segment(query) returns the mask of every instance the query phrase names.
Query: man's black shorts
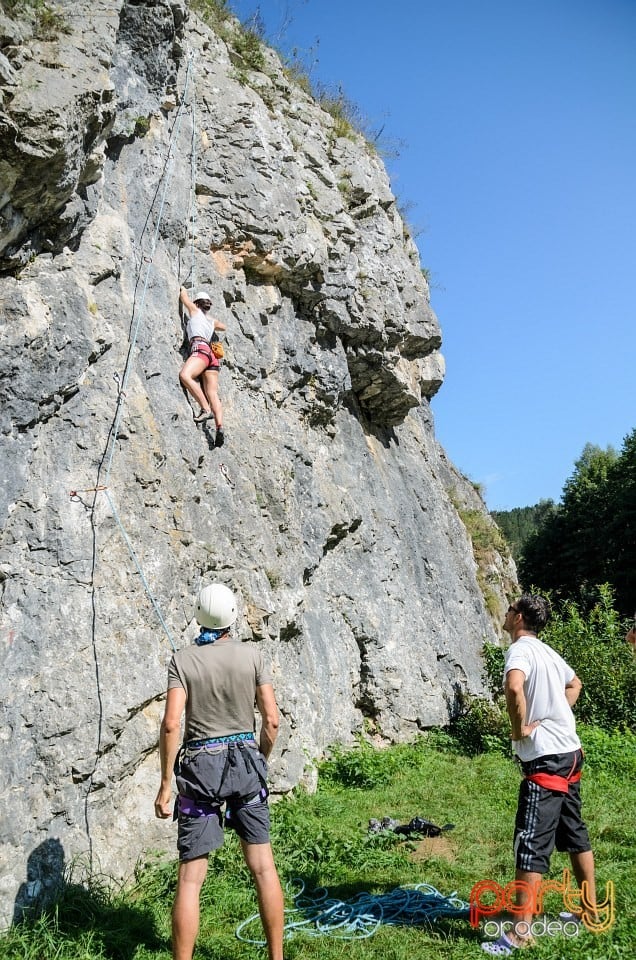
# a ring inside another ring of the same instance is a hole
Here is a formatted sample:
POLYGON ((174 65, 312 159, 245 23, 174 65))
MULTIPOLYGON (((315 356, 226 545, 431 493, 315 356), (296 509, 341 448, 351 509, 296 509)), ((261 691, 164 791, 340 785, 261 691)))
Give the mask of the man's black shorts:
MULTIPOLYGON (((577 853, 591 850, 588 832, 581 816, 581 802, 578 782, 570 783, 568 794, 548 789, 524 778, 520 787, 514 838, 515 864, 518 869, 542 874, 548 872, 550 857, 555 847, 560 852, 577 853)), ((583 764, 583 756, 581 750, 571 753, 546 756, 521 764, 523 774, 547 773, 564 777, 579 772, 583 764)))
POLYGON ((179 811, 178 818, 178 850, 180 860, 185 861, 201 857, 222 846, 224 837, 223 824, 233 827, 244 842, 252 844, 268 843, 270 820, 267 801, 262 792, 267 773, 266 760, 252 741, 183 751, 176 776, 178 793, 206 809, 206 815, 191 816, 179 811), (226 812, 224 818, 222 808, 224 804, 226 812))

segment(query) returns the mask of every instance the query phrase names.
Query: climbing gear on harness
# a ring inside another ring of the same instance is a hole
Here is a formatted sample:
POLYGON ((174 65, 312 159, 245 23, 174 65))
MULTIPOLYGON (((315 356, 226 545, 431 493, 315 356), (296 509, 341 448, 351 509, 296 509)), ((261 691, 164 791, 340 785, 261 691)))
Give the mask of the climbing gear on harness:
POLYGON ((228 587, 220 583, 214 583, 203 587, 199 593, 195 611, 196 618, 200 625, 213 629, 221 629, 231 626, 236 620, 238 611, 235 596, 228 587))
MULTIPOLYGON (((269 794, 269 791, 265 780, 256 764, 251 750, 246 748, 243 740, 239 740, 235 745, 239 749, 246 767, 250 765, 256 774, 261 785, 260 789, 251 795, 243 797, 240 801, 228 800, 226 807, 225 818, 225 822, 226 826, 233 827, 232 818, 235 811, 243 807, 258 803, 265 803, 269 794)), ((230 760, 229 749, 228 755, 222 776, 221 783, 223 782, 230 760)))
POLYGON ((204 627, 201 627, 199 636, 195 638, 195 643, 197 646, 201 646, 213 643, 228 632, 228 628, 226 628, 215 630, 210 630, 204 627))
POLYGON ((224 349, 222 343, 218 340, 212 340, 210 343, 211 350, 215 357, 220 358, 224 357, 224 349))

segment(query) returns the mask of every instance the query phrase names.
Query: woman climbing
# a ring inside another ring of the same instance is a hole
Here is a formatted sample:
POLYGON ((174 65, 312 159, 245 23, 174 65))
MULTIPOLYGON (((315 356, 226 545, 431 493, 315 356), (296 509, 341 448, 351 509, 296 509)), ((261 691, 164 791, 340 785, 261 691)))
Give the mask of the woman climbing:
POLYGON ((216 428, 215 446, 221 446, 224 441, 222 407, 218 392, 218 375, 220 367, 220 360, 215 354, 211 345, 216 329, 224 331, 226 325, 208 315, 211 307, 211 298, 207 292, 200 290, 192 301, 184 287, 180 288, 180 300, 187 312, 189 317, 186 330, 189 341, 189 355, 179 374, 180 382, 199 404, 202 412, 194 417, 195 423, 203 423, 214 417, 216 428), (202 377, 203 387, 198 381, 202 377))

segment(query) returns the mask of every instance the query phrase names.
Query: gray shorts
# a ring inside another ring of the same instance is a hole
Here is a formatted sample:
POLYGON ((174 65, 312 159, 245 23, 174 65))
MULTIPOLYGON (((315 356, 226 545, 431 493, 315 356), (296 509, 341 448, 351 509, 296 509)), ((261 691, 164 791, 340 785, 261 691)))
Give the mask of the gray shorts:
POLYGON ((187 748, 182 752, 176 773, 177 789, 182 802, 178 803, 178 851, 180 861, 188 861, 206 855, 222 846, 224 838, 224 826, 233 828, 242 840, 251 844, 269 843, 270 816, 264 789, 267 772, 267 762, 253 741, 192 749, 187 748), (185 807, 186 813, 179 806, 185 807))

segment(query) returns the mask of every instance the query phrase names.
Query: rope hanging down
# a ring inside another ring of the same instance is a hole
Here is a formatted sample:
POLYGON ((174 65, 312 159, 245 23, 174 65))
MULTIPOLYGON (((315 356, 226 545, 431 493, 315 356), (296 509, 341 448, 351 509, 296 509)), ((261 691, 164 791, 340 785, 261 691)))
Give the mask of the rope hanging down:
MULTIPOLYGON (((123 376, 114 375, 118 387, 116 411, 103 461, 98 474, 99 481, 104 470, 104 482, 98 482, 94 490, 96 494, 103 492, 150 601, 173 650, 177 650, 173 638, 145 576, 138 558, 127 534, 108 488, 112 470, 126 394, 126 389, 131 370, 139 331, 145 310, 146 296, 166 200, 171 182, 174 167, 175 147, 188 95, 193 69, 194 54, 191 50, 188 54, 188 59, 183 91, 178 111, 172 128, 163 175, 164 180, 156 223, 149 252, 141 261, 145 266, 145 275, 139 307, 135 310, 129 336, 129 346, 123 376)), ((194 124, 195 98, 193 94, 192 101, 192 115, 194 124)), ((77 499, 77 491, 71 491, 71 499, 77 499)), ((193 184, 195 180, 194 165, 192 170, 193 184)), ((195 154, 192 163, 197 163, 195 154)))
POLYGON ((183 93, 170 138, 164 184, 154 233, 149 254, 143 257, 143 261, 146 265, 145 277, 141 297, 140 305, 133 320, 128 354, 119 392, 115 420, 111 433, 104 484, 108 486, 126 393, 126 389, 132 366, 133 356, 142 319, 144 315, 147 290, 152 269, 153 259, 159 237, 159 232, 168 191, 171 182, 174 163, 174 147, 181 123, 192 71, 193 53, 189 52, 188 61, 183 93))
POLYGON ((191 175, 190 208, 189 214, 191 235, 191 257, 190 278, 193 290, 196 290, 197 286, 195 259, 195 240, 197 227, 196 216, 197 212, 196 207, 196 182, 197 160, 197 132, 196 99, 195 92, 193 91, 191 102, 191 120, 192 130, 191 153, 191 175))
MULTIPOLYGON (((467 918, 469 914, 469 904, 458 898, 456 892, 446 897, 433 886, 423 883, 410 888, 399 887, 385 894, 377 895, 363 892, 348 902, 329 897, 327 889, 321 888, 306 894, 304 883, 299 880, 300 888, 294 898, 295 907, 284 911, 289 919, 285 924, 285 939, 291 939, 297 932, 312 937, 325 936, 345 940, 364 939, 372 936, 381 925, 409 925, 430 924, 441 918, 467 918)), ((252 924, 261 921, 257 912, 241 923, 236 931, 237 938, 244 942, 261 946, 267 944, 264 939, 250 937, 243 932, 252 924)))

